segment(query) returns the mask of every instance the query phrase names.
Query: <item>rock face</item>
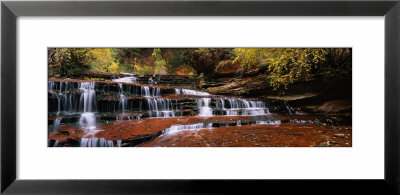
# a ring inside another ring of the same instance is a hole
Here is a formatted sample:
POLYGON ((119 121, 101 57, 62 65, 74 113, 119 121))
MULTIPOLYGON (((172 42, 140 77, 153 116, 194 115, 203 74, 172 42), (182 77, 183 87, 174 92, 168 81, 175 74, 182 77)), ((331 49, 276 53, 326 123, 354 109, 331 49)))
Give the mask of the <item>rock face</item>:
MULTIPOLYGON (((224 132, 229 134, 230 128, 234 128, 245 136, 261 126, 270 129, 279 129, 284 126, 306 131, 307 127, 329 131, 327 135, 321 135, 316 130, 318 139, 323 140, 324 136, 335 137, 330 131, 337 130, 332 127, 328 128, 322 125, 332 120, 325 115, 306 115, 295 110, 285 100, 269 99, 264 96, 254 95, 250 98, 234 97, 236 86, 240 88, 252 86, 251 91, 260 86, 263 79, 259 78, 231 82, 230 87, 225 85, 210 87, 208 91, 202 91, 197 88, 199 81, 190 77, 165 75, 159 76, 138 76, 127 74, 102 77, 101 81, 94 81, 71 79, 60 79, 50 78, 48 83, 49 141, 48 145, 58 147, 111 147, 134 146, 172 146, 172 143, 166 144, 160 138, 168 134, 168 137, 175 136, 170 132, 178 132, 177 136, 182 132, 211 131, 204 134, 204 139, 209 139, 213 136, 222 136, 224 132), (215 135, 209 132, 220 132, 215 135), (300 124, 298 125, 281 125, 286 124, 300 124)), ((287 144, 288 139, 282 139, 282 144, 251 144, 244 140, 228 146, 298 146, 308 145, 319 146, 317 142, 309 143, 304 140, 295 144, 287 144)), ((192 136, 186 143, 176 144, 182 146, 200 146, 192 136)), ((226 146, 219 141, 205 146, 226 146)), ((351 141, 346 140, 346 144, 339 143, 340 146, 351 146, 351 141)), ((261 132, 255 134, 255 139, 263 136, 261 132)), ((349 133, 347 129, 345 132, 340 131, 335 133, 349 133)), ((304 132, 308 135, 311 132, 304 132)), ((231 136, 231 139, 237 139, 231 136)))
POLYGON ((351 78, 333 78, 327 79, 319 78, 309 81, 298 82, 290 85, 283 95, 277 95, 277 91, 270 87, 266 79, 267 75, 264 73, 255 73, 241 76, 223 77, 214 79, 209 81, 206 81, 205 90, 210 93, 230 96, 257 97, 272 100, 284 100, 289 104, 299 110, 316 113, 333 113, 342 112, 351 113, 352 87, 352 82, 351 78))

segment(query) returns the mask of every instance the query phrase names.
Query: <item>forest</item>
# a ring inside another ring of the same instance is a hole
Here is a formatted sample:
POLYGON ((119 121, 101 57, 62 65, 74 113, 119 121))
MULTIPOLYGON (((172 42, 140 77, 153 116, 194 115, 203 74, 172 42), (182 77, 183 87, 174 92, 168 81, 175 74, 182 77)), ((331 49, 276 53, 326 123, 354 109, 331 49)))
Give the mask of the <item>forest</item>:
POLYGON ((48 52, 49 72, 49 77, 55 77, 72 78, 81 76, 84 73, 133 73, 137 75, 186 75, 196 77, 204 77, 209 78, 225 76, 233 76, 244 75, 255 72, 263 72, 267 73, 266 79, 269 85, 275 89, 285 89, 289 85, 297 81, 303 81, 312 79, 316 77, 327 77, 348 76, 351 72, 351 48, 188 48, 184 49, 180 48, 175 49, 171 48, 142 48, 50 48, 48 52))
POLYGON ((247 147, 352 147, 352 48, 48 48, 48 147, 247 147))

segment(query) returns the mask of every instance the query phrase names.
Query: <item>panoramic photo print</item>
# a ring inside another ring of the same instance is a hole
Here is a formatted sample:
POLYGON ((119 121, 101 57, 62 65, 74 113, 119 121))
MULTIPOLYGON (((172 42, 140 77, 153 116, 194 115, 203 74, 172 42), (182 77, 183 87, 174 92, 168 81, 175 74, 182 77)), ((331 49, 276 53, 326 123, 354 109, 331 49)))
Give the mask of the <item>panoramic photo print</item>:
POLYGON ((346 48, 48 48, 48 147, 352 147, 352 48, 346 48))

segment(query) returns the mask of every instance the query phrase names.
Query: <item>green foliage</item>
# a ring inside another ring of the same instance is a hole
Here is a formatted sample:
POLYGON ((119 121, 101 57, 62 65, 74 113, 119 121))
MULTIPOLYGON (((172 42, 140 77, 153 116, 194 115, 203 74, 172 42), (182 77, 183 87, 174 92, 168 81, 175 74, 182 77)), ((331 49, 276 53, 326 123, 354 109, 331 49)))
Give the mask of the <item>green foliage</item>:
POLYGON ((94 49, 90 49, 87 55, 88 60, 90 64, 93 68, 102 72, 116 72, 118 68, 116 70, 116 60, 115 58, 117 54, 117 50, 116 49, 106 48, 92 48, 94 49))
POLYGON ((260 70, 267 74, 266 78, 268 85, 272 87, 276 90, 283 91, 291 84, 298 81, 304 81, 313 79, 316 77, 333 77, 351 74, 352 66, 352 52, 351 48, 236 48, 232 49, 226 48, 190 48, 164 49, 156 48, 152 49, 126 48, 49 48, 48 55, 49 77, 72 77, 77 76, 88 71, 117 73, 122 72, 135 73, 139 75, 148 74, 173 74, 186 75, 202 80, 202 85, 209 78, 215 75, 216 71, 249 73, 253 73, 260 70), (239 70, 235 70, 229 71, 234 68, 239 70))
POLYGON ((117 73, 119 70, 119 62, 112 62, 111 65, 108 66, 108 71, 113 73, 117 73))
POLYGON ((268 67, 269 75, 267 79, 269 83, 275 90, 281 88, 287 88, 287 86, 297 80, 306 80, 310 78, 313 69, 317 69, 321 63, 325 61, 325 56, 327 53, 326 49, 300 48, 286 49, 281 48, 279 49, 273 49, 274 55, 271 57, 267 58, 268 67))
POLYGON ((262 61, 267 54, 268 54, 270 49, 266 48, 235 48, 234 50, 233 48, 234 57, 232 61, 234 63, 240 63, 243 70, 247 71, 258 65, 262 63, 262 61))
POLYGON ((230 49, 208 48, 200 48, 198 49, 187 49, 184 55, 185 57, 185 63, 195 69, 198 74, 204 73, 203 74, 207 77, 208 77, 212 76, 216 67, 219 63, 219 62, 223 60, 230 59, 230 49))
POLYGON ((87 77, 82 78, 85 80, 94 81, 105 81, 105 78, 97 78, 87 77))
POLYGON ((161 54, 161 49, 157 48, 155 50, 154 48, 152 55, 155 59, 155 69, 154 73, 157 74, 165 74, 166 70, 165 65, 166 67, 166 62, 163 58, 161 54))
POLYGON ((123 64, 128 65, 133 63, 134 59, 135 59, 138 57, 142 56, 142 50, 139 48, 118 48, 120 49, 116 49, 117 57, 116 55, 116 60, 121 64, 123 64))
POLYGON ((202 89, 205 84, 206 86, 205 77, 204 79, 204 74, 202 73, 196 78, 200 80, 199 83, 199 88, 201 88, 202 89))
POLYGON ((48 64, 49 68, 49 75, 64 77, 69 77, 89 69, 88 62, 87 54, 89 53, 89 49, 81 48, 57 48, 49 50, 49 60, 48 64))
POLYGON ((150 65, 143 65, 136 63, 134 65, 134 69, 133 73, 137 74, 138 75, 150 75, 154 74, 154 67, 150 65))
POLYGON ((119 66, 119 72, 123 72, 130 73, 134 72, 134 66, 132 64, 120 63, 119 66))
POLYGON ((266 68, 268 73, 267 80, 270 86, 276 90, 278 89, 282 90, 286 89, 288 85, 300 80, 309 80, 318 75, 329 76, 334 76, 338 74, 348 74, 351 70, 351 49, 347 48, 237 48, 233 49, 234 57, 232 61, 234 63, 240 63, 241 67, 244 71, 248 71, 254 68, 266 68))
POLYGON ((167 67, 167 70, 168 74, 173 74, 176 70, 179 67, 185 64, 185 56, 183 54, 182 49, 172 49, 172 58, 168 60, 168 65, 169 63, 170 67, 167 67))

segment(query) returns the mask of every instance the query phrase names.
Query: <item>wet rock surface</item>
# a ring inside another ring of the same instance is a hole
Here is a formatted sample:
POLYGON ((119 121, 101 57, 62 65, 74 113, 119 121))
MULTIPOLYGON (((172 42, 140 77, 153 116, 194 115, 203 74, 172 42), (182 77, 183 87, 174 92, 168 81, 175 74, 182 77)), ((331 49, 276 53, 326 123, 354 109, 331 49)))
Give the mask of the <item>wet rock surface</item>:
MULTIPOLYGON (((48 126, 48 147, 130 147, 135 146, 152 147, 162 146, 195 147, 201 146, 216 147, 251 147, 255 146, 280 147, 352 147, 351 114, 338 112, 332 113, 319 113, 309 114, 291 107, 287 101, 279 99, 270 99, 265 96, 235 97, 236 92, 228 89, 223 93, 211 90, 204 91, 197 89, 196 80, 188 77, 178 76, 157 76, 111 75, 104 80, 93 81, 74 79, 49 79, 48 107, 49 111, 48 126)), ((336 102, 323 106, 334 111, 336 102)))
POLYGON ((141 145, 147 147, 158 146, 164 146, 185 147, 189 146, 194 147, 209 147, 207 146, 216 147, 323 147, 351 147, 351 128, 347 127, 332 127, 319 124, 309 124, 305 125, 300 123, 283 123, 274 125, 266 124, 257 124, 242 126, 223 127, 210 129, 202 129, 195 131, 190 131, 190 130, 178 132, 174 134, 168 134, 162 135, 150 142, 141 145), (343 136, 339 138, 333 135, 335 132, 342 132, 343 136))

